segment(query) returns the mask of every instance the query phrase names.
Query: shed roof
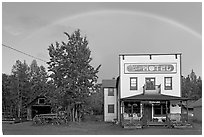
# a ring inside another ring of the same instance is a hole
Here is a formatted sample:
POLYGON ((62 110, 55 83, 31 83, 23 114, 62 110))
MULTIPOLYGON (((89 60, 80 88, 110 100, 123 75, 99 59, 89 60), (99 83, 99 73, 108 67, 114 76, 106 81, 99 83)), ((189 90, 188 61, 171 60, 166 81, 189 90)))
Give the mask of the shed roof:
POLYGON ((189 107, 201 107, 202 105, 202 98, 199 99, 190 105, 189 107))
POLYGON ((102 87, 116 87, 116 79, 105 79, 107 80, 102 80, 102 87))
POLYGON ((43 98, 46 99, 46 96, 40 95, 38 96, 29 103, 27 104, 27 108, 28 107, 34 104, 39 98, 43 98))

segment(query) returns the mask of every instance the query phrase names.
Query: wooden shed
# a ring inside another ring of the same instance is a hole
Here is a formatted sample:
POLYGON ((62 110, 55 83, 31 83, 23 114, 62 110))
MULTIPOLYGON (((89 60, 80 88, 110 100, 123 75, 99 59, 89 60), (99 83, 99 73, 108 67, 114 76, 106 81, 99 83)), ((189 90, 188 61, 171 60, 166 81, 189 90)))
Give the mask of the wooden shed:
POLYGON ((46 114, 51 113, 51 105, 48 99, 44 96, 37 96, 36 98, 27 105, 27 120, 31 120, 37 115, 42 114, 46 114))
POLYGON ((200 98, 200 99, 191 104, 190 108, 191 107, 193 107, 194 119, 198 121, 202 121, 202 98, 200 98))

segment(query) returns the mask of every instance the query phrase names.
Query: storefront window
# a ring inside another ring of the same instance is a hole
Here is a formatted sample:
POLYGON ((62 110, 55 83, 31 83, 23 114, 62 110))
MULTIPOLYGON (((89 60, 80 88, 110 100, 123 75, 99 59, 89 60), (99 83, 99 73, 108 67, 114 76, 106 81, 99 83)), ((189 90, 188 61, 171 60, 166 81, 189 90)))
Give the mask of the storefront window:
POLYGON ((160 104, 156 104, 155 106, 154 104, 154 115, 162 115, 161 105, 160 104))
POLYGON ((140 103, 134 103, 133 106, 133 113, 138 113, 136 114, 140 113, 140 103))
POLYGON ((140 102, 125 102, 124 105, 125 106, 124 111, 126 113, 130 113, 128 114, 132 113, 136 113, 136 114, 140 113, 140 102))
MULTIPOLYGON (((157 116, 166 115, 166 104, 154 104, 154 108, 153 106, 154 110, 154 116, 157 116)), ((168 102, 167 108, 168 114, 170 110, 169 108, 169 104, 168 102)))

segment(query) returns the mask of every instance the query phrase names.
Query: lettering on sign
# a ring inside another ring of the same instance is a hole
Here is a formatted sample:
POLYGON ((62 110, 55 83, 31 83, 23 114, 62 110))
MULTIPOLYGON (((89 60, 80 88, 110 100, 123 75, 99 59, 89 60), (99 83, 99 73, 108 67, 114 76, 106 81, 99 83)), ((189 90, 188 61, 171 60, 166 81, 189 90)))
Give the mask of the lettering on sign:
POLYGON ((125 66, 125 73, 176 73, 176 63, 166 64, 136 64, 126 63, 125 66))

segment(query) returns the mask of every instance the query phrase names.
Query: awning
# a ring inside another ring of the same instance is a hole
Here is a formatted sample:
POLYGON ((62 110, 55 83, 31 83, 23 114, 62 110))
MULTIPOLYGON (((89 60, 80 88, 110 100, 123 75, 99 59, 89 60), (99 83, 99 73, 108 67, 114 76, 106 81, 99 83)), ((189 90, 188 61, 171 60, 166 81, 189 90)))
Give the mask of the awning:
POLYGON ((180 101, 185 100, 191 100, 188 98, 178 97, 174 96, 159 94, 152 95, 148 94, 139 94, 141 95, 136 95, 120 99, 123 101, 129 101, 140 100, 141 102, 141 100, 145 101, 143 100, 154 101, 162 101, 177 100, 182 100, 180 101))

